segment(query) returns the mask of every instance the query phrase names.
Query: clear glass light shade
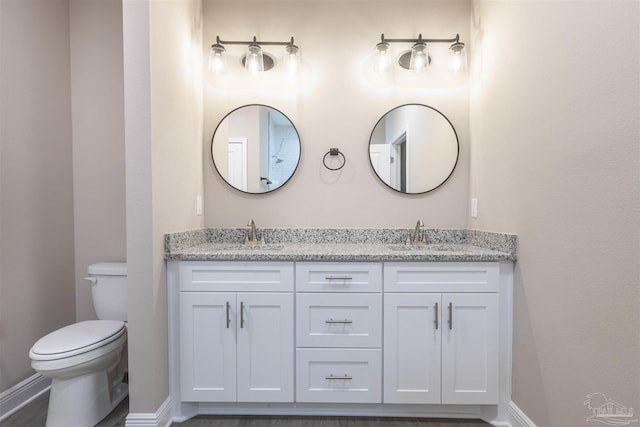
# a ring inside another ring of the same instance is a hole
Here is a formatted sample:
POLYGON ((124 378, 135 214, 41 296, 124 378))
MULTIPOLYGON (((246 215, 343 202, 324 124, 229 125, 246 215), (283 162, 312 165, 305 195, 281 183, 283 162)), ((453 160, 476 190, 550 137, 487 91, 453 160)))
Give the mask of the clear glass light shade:
POLYGON ((454 74, 459 74, 464 73, 467 69, 467 54, 464 43, 457 42, 452 45, 449 49, 450 63, 450 71, 454 74))
POLYGON ((299 73, 301 68, 301 62, 300 51, 298 47, 292 44, 290 44, 285 47, 286 52, 283 59, 283 64, 289 74, 293 76, 299 73))
POLYGON ((250 44, 245 58, 245 69, 250 72, 260 72, 264 71, 264 61, 262 48, 256 44, 250 44))
POLYGON ((429 66, 430 60, 429 55, 426 44, 422 42, 417 42, 411 49, 411 53, 409 69, 415 72, 424 72, 429 66))
POLYGON ((383 74, 387 73, 391 71, 392 63, 392 59, 389 44, 385 42, 381 42, 376 45, 375 52, 375 57, 374 70, 378 73, 383 74))
POLYGON ((224 74, 226 71, 226 57, 225 48, 222 46, 217 44, 211 46, 208 62, 208 70, 216 74, 224 74))

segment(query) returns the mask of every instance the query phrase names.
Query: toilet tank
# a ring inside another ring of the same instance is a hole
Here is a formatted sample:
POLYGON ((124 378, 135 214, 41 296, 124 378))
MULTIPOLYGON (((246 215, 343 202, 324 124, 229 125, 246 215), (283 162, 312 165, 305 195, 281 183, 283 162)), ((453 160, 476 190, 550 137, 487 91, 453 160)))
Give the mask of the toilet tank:
POLYGON ((90 283, 94 307, 98 319, 127 321, 128 298, 127 277, 127 266, 125 262, 101 262, 89 266, 87 279, 90 283))

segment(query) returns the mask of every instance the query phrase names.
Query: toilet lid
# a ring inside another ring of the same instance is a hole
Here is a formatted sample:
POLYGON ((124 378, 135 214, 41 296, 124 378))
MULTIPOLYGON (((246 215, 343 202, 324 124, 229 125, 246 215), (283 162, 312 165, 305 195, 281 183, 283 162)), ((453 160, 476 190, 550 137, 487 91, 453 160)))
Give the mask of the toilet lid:
POLYGON ((31 350, 32 357, 39 355, 48 359, 54 356, 61 357, 68 357, 86 352, 105 345, 123 335, 126 331, 125 322, 113 320, 90 320, 69 325, 55 331, 43 337, 34 344, 31 350))

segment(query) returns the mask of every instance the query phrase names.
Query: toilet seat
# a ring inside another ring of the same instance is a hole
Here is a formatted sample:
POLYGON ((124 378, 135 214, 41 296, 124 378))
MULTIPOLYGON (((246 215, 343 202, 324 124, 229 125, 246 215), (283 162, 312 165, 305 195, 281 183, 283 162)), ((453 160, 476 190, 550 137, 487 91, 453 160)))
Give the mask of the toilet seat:
POLYGON ((106 346, 126 334, 126 329, 125 322, 113 320, 90 320, 69 325, 50 333, 39 340, 34 344, 30 351, 31 360, 38 361, 57 360, 71 357, 87 353, 95 349, 106 346))

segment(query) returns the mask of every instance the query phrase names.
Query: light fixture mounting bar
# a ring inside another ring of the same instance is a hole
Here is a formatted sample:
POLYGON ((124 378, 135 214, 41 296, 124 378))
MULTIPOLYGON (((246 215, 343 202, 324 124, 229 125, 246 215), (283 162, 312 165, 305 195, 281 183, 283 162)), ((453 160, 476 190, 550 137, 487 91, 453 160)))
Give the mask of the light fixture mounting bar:
POLYGON ((248 45, 252 44, 265 45, 281 45, 283 46, 294 45, 294 37, 291 37, 290 41, 283 42, 275 41, 258 41, 254 35, 253 40, 249 41, 227 41, 221 40, 219 36, 216 36, 216 44, 223 45, 227 44, 230 45, 248 45))
POLYGON ((381 36, 381 43, 420 43, 418 42, 427 43, 459 43, 459 33, 454 38, 446 39, 426 39, 422 38, 422 34, 419 34, 419 37, 416 39, 393 39, 385 38, 383 33, 381 36))

